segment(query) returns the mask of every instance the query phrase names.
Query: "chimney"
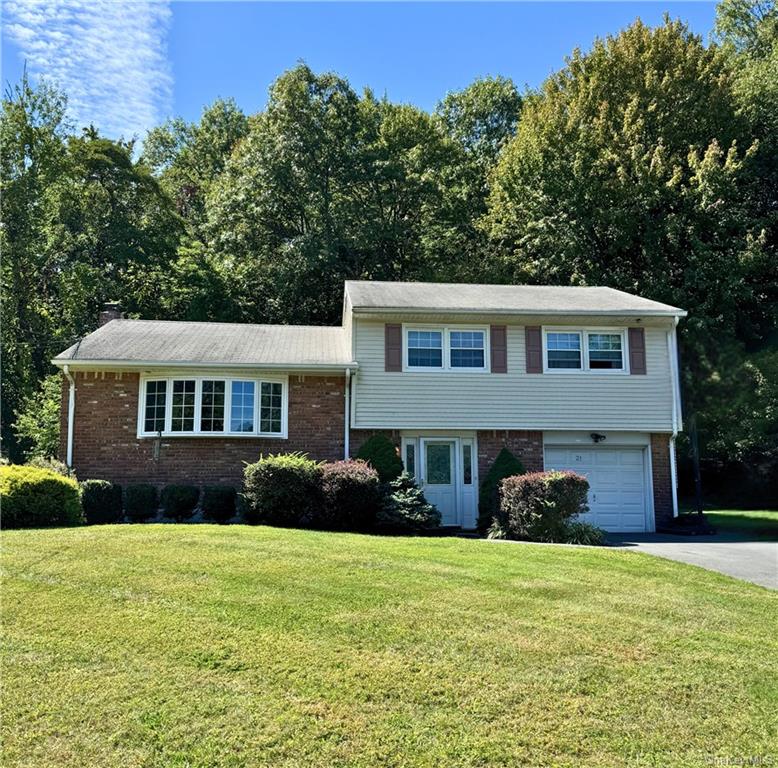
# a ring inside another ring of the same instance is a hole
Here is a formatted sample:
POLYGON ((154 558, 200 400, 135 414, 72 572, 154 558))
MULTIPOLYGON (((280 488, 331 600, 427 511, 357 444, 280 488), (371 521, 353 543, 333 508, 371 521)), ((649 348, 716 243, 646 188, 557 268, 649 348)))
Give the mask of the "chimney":
POLYGON ((100 312, 99 317, 98 326, 102 326, 114 319, 122 319, 122 314, 119 302, 115 301, 107 302, 103 305, 103 310, 100 312))

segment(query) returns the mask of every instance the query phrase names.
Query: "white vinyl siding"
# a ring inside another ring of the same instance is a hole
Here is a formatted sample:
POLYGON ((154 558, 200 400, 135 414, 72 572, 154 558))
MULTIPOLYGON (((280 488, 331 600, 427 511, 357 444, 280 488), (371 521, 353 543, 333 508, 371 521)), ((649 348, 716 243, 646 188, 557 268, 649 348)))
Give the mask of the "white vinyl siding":
MULTIPOLYGON (((667 337, 670 327, 645 327, 647 375, 642 376, 614 375, 613 371, 581 370, 559 375, 549 373, 529 375, 525 371, 525 334, 523 325, 507 325, 507 374, 460 371, 455 377, 443 371, 384 372, 384 326, 383 322, 354 318, 355 357, 360 367, 354 383, 353 414, 355 428, 414 429, 552 429, 668 431, 672 429, 672 411, 673 395, 667 337)), ((625 327, 622 323, 613 332, 619 332, 625 327)))

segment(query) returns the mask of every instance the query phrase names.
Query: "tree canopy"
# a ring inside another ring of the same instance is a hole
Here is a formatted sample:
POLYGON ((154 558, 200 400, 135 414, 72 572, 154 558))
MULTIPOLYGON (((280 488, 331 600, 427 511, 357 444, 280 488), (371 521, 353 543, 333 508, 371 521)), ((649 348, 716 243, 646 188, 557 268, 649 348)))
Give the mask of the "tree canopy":
POLYGON ((735 467, 751 486, 762 489, 778 478, 778 396, 774 386, 778 360, 778 204, 778 25, 774 1, 722 0, 709 44, 670 18, 654 29, 639 22, 570 56, 565 66, 536 89, 521 93, 507 77, 487 77, 443 97, 433 113, 354 90, 345 78, 300 64, 276 79, 264 110, 246 116, 232 99, 216 100, 193 124, 175 118, 150 131, 141 147, 103 137, 90 127, 77 131, 66 120, 66 96, 45 82, 34 86, 24 79, 6 93, 2 107, 2 336, 4 360, 3 434, 6 451, 18 459, 30 445, 55 444, 49 433, 36 442, 31 414, 52 393, 50 356, 94 328, 100 303, 117 299, 131 315, 153 318, 319 324, 338 322, 344 278, 610 285, 691 310, 680 330, 687 413, 697 414, 703 454, 718 466, 735 467), (23 424, 24 444, 10 427, 23 424))

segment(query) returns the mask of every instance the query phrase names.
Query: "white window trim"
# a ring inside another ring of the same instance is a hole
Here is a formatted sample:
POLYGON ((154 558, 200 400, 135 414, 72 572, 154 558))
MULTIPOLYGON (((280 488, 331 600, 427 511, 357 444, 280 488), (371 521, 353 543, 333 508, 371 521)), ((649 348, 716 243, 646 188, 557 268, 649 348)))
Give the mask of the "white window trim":
POLYGON ((629 360, 628 337, 627 329, 622 327, 578 327, 542 326, 542 337, 543 373, 568 375, 573 374, 601 375, 614 376, 629 374, 629 360), (581 368, 548 368, 548 351, 547 338, 549 333, 576 333, 580 335, 581 341, 581 368), (602 334, 620 335, 622 344, 622 369, 611 369, 589 368, 589 349, 588 338, 589 334, 602 334))
POLYGON ((403 324, 403 341, 402 356, 403 364, 402 371, 407 373, 426 372, 469 373, 490 373, 490 326, 477 325, 416 324, 403 324), (421 367, 408 365, 408 335, 410 331, 439 331, 442 335, 442 367, 421 367), (451 331, 458 332, 482 332, 484 336, 484 367, 452 367, 450 363, 451 354, 450 335, 451 331))
POLYGON ((288 376, 274 375, 263 375, 257 378, 242 376, 231 377, 222 375, 213 376, 205 375, 189 375, 183 373, 179 375, 161 375, 145 374, 140 377, 137 423, 137 438, 151 438, 158 437, 160 432, 144 432, 146 396, 146 384, 150 381, 166 381, 165 429, 160 435, 165 438, 189 438, 193 437, 216 438, 265 438, 288 439, 288 376), (183 432, 170 430, 172 413, 172 389, 174 380, 195 380, 195 431, 183 432), (255 430, 251 432, 238 432, 230 431, 232 386, 232 381, 253 382, 255 386, 254 409, 254 420, 255 430), (202 431, 201 429, 202 381, 225 381, 225 398, 224 431, 202 431), (276 433, 260 432, 261 383, 282 383, 281 432, 276 433))

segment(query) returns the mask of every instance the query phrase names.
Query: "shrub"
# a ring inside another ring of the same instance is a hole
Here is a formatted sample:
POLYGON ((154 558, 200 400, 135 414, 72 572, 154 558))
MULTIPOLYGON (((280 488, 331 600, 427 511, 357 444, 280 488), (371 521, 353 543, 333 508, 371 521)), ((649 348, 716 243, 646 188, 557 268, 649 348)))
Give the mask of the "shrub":
POLYGON ((68 467, 66 463, 52 457, 34 456, 27 463, 28 466, 49 470, 62 475, 75 478, 75 473, 72 469, 68 467))
POLYGON ((373 526, 383 501, 378 472, 372 467, 362 460, 346 460, 323 465, 322 469, 321 482, 323 502, 319 512, 313 520, 314 524, 322 527, 352 530, 366 530, 373 526))
POLYGON ((571 472, 549 471, 510 477, 502 481, 500 493, 501 503, 497 524, 504 529, 507 537, 540 541, 563 541, 567 520, 588 510, 587 502, 588 482, 584 477, 571 472))
POLYGON ((594 546, 602 546, 605 542, 605 532, 600 528, 588 523, 572 521, 565 525, 561 541, 568 544, 572 544, 594 546))
POLYGON ((35 467, 18 465, 0 466, 0 504, 2 508, 2 523, 4 528, 27 528, 32 527, 78 525, 84 522, 78 483, 74 479, 66 477, 49 470, 35 467))
POLYGON ((125 513, 130 520, 134 522, 142 522, 157 515, 159 503, 158 500, 158 493, 155 486, 148 484, 135 484, 133 485, 128 485, 125 491, 124 504, 125 513))
POLYGON ((200 492, 198 487, 189 485, 168 485, 162 490, 161 499, 163 509, 166 517, 172 518, 179 522, 189 518, 193 515, 199 499, 200 492))
POLYGON ((440 514, 434 506, 428 503, 421 490, 416 484, 412 476, 404 471, 399 477, 389 483, 388 490, 384 505, 379 513, 378 520, 379 525, 387 528, 399 530, 422 530, 438 527, 441 521, 440 514))
POLYGON ((234 487, 216 485, 214 486, 206 486, 203 491, 203 498, 201 504, 203 515, 206 519, 219 523, 225 523, 236 514, 236 491, 234 487))
POLYGON ((499 497, 499 490, 501 481, 508 477, 525 474, 525 469, 521 461, 505 447, 503 447, 480 484, 479 493, 479 513, 477 525, 479 531, 483 533, 487 531, 495 518, 499 515, 500 502, 499 497))
POLYGON ((114 523, 119 521, 122 516, 122 490, 120 486, 104 480, 89 479, 81 483, 82 504, 87 524, 114 523))
POLYGON ((357 453, 357 458, 366 462, 377 471, 380 481, 384 484, 395 479, 403 472, 403 465, 395 446, 388 437, 380 433, 372 436, 362 445, 357 453))
POLYGON ((255 463, 247 465, 244 471, 243 508, 244 516, 249 523, 265 523, 273 525, 292 526, 310 523, 321 511, 321 465, 301 453, 268 455, 255 463))

